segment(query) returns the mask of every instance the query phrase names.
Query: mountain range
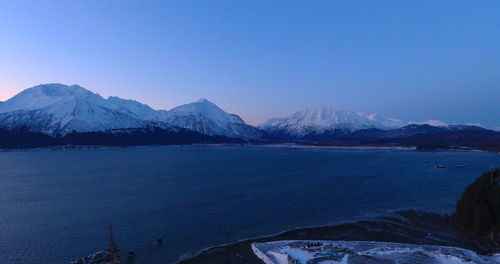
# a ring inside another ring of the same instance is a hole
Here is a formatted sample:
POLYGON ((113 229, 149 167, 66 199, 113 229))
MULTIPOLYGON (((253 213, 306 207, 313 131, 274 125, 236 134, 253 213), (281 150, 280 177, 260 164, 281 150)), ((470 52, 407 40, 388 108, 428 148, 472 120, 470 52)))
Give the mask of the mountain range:
POLYGON ((175 107, 170 110, 156 110, 143 103, 112 96, 105 98, 78 85, 42 84, 25 90, 8 100, 0 103, 0 128, 4 133, 4 140, 16 138, 12 135, 22 131, 24 140, 29 137, 28 133, 33 133, 49 142, 54 138, 67 138, 59 143, 78 144, 84 137, 86 142, 91 144, 94 138, 99 138, 103 145, 109 140, 121 144, 128 144, 132 133, 136 135, 134 140, 138 144, 174 144, 178 141, 183 143, 204 142, 249 142, 318 142, 336 144, 364 144, 372 142, 401 144, 402 140, 417 135, 440 133, 463 133, 460 131, 473 131, 467 133, 483 133, 488 130, 477 126, 465 125, 449 125, 439 120, 431 120, 420 122, 404 122, 398 119, 344 110, 336 110, 328 106, 305 109, 283 118, 273 118, 257 127, 249 125, 237 115, 226 112, 213 103, 205 99, 175 107))
POLYGON ((255 139, 260 137, 261 132, 252 126, 246 124, 239 116, 227 113, 214 104, 205 99, 173 108, 169 111, 153 109, 147 105, 131 100, 122 99, 118 97, 110 97, 106 99, 77 85, 68 86, 60 84, 46 84, 36 86, 25 90, 7 101, 0 103, 0 128, 13 130, 20 129, 56 136, 68 134, 74 132, 93 132, 112 131, 118 129, 142 128, 151 126, 174 131, 181 128, 211 136, 223 136, 232 138, 255 139))

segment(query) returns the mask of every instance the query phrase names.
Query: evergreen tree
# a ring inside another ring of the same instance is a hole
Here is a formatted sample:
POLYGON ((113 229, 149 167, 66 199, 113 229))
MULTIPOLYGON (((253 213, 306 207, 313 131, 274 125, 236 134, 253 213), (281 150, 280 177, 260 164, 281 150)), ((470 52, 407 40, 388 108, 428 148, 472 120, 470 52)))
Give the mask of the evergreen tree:
POLYGON ((460 227, 466 231, 472 232, 491 240, 500 246, 500 169, 495 170, 483 173, 481 177, 477 178, 473 183, 468 186, 458 201, 456 207, 455 217, 460 227))
POLYGON ((119 251, 116 241, 115 241, 113 232, 111 226, 109 226, 109 247, 106 252, 107 252, 108 256, 106 260, 106 263, 114 264, 118 264, 121 263, 120 258, 118 253, 119 251))

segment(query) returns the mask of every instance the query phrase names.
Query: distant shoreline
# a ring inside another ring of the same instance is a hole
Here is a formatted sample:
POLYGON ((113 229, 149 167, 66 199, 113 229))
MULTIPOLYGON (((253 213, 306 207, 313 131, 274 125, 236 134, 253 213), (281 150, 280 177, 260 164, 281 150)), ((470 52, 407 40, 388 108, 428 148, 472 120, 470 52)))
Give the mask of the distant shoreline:
POLYGON ((417 146, 382 146, 360 145, 323 145, 307 144, 285 143, 272 143, 268 144, 261 144, 263 145, 249 144, 256 146, 275 147, 280 148, 278 147, 287 148, 312 148, 333 149, 384 149, 407 150, 417 150, 417 146))
POLYGON ((476 152, 480 152, 500 154, 500 150, 489 150, 470 148, 462 148, 458 147, 450 148, 439 148, 419 149, 418 146, 399 146, 395 145, 391 146, 361 145, 325 145, 307 144, 285 143, 271 143, 267 144, 245 143, 194 143, 192 144, 180 144, 158 145, 63 145, 28 148, 0 148, 0 152, 12 152, 35 151, 60 151, 83 150, 117 149, 132 148, 163 147, 187 147, 191 146, 210 147, 237 146, 263 147, 276 148, 304 149, 308 148, 329 149, 362 150, 384 150, 417 151, 455 151, 476 152))

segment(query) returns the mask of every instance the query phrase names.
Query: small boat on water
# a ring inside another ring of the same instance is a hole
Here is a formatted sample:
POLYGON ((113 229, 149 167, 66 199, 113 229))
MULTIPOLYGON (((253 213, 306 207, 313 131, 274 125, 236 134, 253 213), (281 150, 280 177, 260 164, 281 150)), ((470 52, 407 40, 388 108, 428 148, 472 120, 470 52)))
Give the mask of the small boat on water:
POLYGON ((454 166, 457 168, 464 168, 469 166, 465 164, 464 164, 459 164, 454 166))
POLYGON ((443 165, 439 164, 434 167, 436 168, 447 168, 443 165))

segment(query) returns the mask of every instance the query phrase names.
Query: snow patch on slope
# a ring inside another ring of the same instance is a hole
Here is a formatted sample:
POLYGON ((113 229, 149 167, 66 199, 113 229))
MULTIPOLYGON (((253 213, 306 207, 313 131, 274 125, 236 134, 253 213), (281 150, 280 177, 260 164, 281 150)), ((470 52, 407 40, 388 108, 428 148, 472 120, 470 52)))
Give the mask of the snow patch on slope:
POLYGON ((436 127, 448 127, 448 124, 442 121, 438 120, 428 120, 419 122, 412 121, 407 124, 411 124, 424 125, 424 124, 436 127))

